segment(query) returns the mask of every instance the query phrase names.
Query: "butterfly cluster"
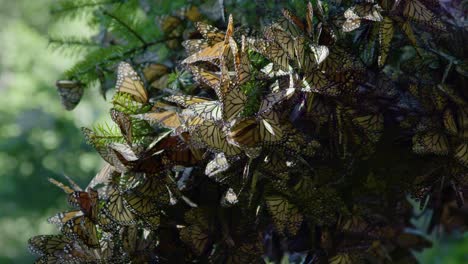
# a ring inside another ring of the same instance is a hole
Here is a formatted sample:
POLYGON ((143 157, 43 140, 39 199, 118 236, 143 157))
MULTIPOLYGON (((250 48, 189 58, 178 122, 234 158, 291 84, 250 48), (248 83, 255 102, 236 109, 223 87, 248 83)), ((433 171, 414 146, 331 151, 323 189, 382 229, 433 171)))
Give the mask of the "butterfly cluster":
MULTIPOLYGON (((119 62, 111 115, 114 125, 111 133, 82 128, 86 139, 107 163, 84 191, 71 181, 72 188, 52 179, 53 183, 64 190, 73 210, 55 215, 48 221, 59 226, 61 234, 36 236, 29 241, 31 251, 40 255, 38 263, 180 263, 192 261, 215 263, 262 263, 266 260, 279 261, 285 252, 302 255, 307 263, 416 263, 411 251, 432 245, 423 235, 410 231, 412 208, 407 199, 408 194, 434 212, 430 228, 466 230, 463 207, 468 185, 468 120, 467 95, 460 84, 466 84, 466 65, 445 41, 458 33, 435 11, 440 8, 434 0, 379 1, 367 0, 336 8, 325 6, 319 1, 307 4, 304 19, 285 8, 281 17, 266 27, 261 35, 235 27, 233 15, 229 16, 225 31, 200 21, 195 24, 196 33, 181 43, 188 55, 179 64, 187 76, 181 84, 192 89, 167 89, 171 68, 161 64, 144 65, 140 75, 129 62, 119 62), (402 43, 414 50, 414 54, 402 64, 395 65, 390 59, 402 52, 402 43), (424 39, 413 32, 413 27, 429 36, 442 35, 424 39), (442 70, 443 60, 450 61, 442 70)), ((169 26, 180 25, 167 17, 162 29, 179 34, 169 26)), ((59 88, 80 89, 79 83, 59 82, 59 88)), ((68 109, 78 102, 64 93, 69 100, 68 109)))

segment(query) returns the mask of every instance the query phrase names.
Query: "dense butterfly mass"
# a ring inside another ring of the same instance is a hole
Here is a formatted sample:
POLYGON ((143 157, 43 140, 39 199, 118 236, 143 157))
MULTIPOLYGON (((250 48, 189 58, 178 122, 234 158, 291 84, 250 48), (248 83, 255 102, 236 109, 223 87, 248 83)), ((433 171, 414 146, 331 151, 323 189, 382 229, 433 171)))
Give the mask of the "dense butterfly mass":
MULTIPOLYGON (((97 130, 82 128, 86 140, 107 163, 84 190, 70 181, 71 187, 52 179, 53 183, 65 191, 72 210, 56 214, 48 220, 59 227, 60 235, 42 235, 31 238, 29 244, 31 251, 40 256, 36 263, 250 263, 279 262, 285 252, 302 256, 305 263, 417 263, 412 252, 432 245, 423 235, 411 231, 413 211, 408 196, 420 203, 423 210, 433 210, 430 230, 467 230, 467 217, 464 196, 468 195, 468 118, 467 67, 465 47, 455 50, 451 42, 455 35, 467 37, 466 30, 455 26, 436 0, 343 1, 341 6, 325 5, 319 1, 307 5, 304 19, 293 10, 284 9, 282 16, 257 34, 238 27, 232 15, 228 17, 225 31, 196 19, 195 30, 182 44, 188 54, 177 68, 192 76, 175 80, 190 89, 169 89, 168 75, 175 69, 159 63, 139 65, 122 61, 118 65, 111 117, 115 125, 111 130, 118 136, 109 136, 97 130), (404 62, 395 66, 395 56, 406 56, 404 62)), ((83 88, 78 82, 62 81, 57 83, 65 107, 71 110, 78 102, 83 88)), ((174 34, 182 19, 170 15, 160 22, 165 34, 174 34)))

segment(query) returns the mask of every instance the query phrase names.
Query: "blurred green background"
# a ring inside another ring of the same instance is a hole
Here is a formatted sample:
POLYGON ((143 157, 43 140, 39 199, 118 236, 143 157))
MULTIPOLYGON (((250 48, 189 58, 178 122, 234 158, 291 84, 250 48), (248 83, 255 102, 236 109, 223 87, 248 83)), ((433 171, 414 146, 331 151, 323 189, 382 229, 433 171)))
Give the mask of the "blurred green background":
POLYGON ((80 20, 54 24, 49 14, 49 9, 53 1, 49 0, 34 1, 22 0, 0 0, 0 43, 0 173, 0 263, 32 263, 34 258, 27 250, 27 239, 33 235, 58 232, 53 226, 47 223, 46 218, 67 207, 65 194, 59 189, 51 185, 46 178, 51 177, 63 181, 63 174, 68 175, 83 186, 94 176, 101 164, 101 160, 95 152, 85 144, 80 131, 80 126, 92 126, 93 123, 106 118, 110 106, 100 96, 97 89, 86 90, 83 102, 73 112, 67 112, 62 108, 58 94, 54 86, 56 79, 80 56, 71 57, 52 51, 48 46, 48 34, 70 34, 87 36, 94 33, 80 20))
MULTIPOLYGON (((53 226, 47 223, 46 219, 61 210, 67 209, 65 194, 47 181, 48 176, 63 181, 63 175, 68 175, 83 187, 94 176, 101 164, 101 159, 90 147, 86 146, 80 131, 81 126, 91 126, 95 123, 107 120, 109 106, 99 94, 98 89, 87 89, 82 101, 74 111, 68 112, 62 108, 59 97, 54 86, 55 81, 60 78, 60 74, 79 58, 79 53, 72 57, 68 54, 55 52, 48 47, 48 35, 61 35, 68 34, 83 36, 88 36, 94 33, 81 19, 57 23, 53 22, 48 12, 53 0, 30 1, 26 0, 0 0, 0 44, 0 209, 0 263, 32 263, 33 257, 27 250, 27 240, 33 235, 58 232, 53 226)), ((453 234, 437 238, 433 235, 434 248, 416 254, 422 263, 460 263, 467 254, 468 242, 468 234, 453 234)), ((424 232, 427 219, 423 217, 415 220, 420 230, 424 232)))

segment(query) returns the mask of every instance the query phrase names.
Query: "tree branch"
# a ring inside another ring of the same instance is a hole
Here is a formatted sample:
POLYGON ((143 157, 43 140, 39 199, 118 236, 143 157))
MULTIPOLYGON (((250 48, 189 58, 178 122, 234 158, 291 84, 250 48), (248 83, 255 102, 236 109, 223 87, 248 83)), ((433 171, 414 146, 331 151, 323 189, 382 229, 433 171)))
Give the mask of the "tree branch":
POLYGON ((92 7, 108 4, 110 4, 118 2, 118 0, 109 0, 111 1, 106 1, 95 3, 85 3, 85 4, 68 7, 67 7, 60 9, 51 10, 51 14, 54 15, 61 13, 69 12, 74 10, 83 8, 92 7))
POLYGON ((128 25, 121 20, 116 16, 110 13, 105 10, 104 9, 103 14, 108 16, 115 20, 123 26, 132 34, 139 40, 142 44, 147 45, 147 42, 135 31, 128 25))
MULTIPOLYGON (((171 38, 163 39, 145 43, 146 44, 131 49, 126 51, 122 54, 110 57, 106 60, 94 65, 93 70, 95 67, 99 67, 104 64, 105 64, 109 61, 115 60, 120 58, 129 56, 132 54, 141 50, 145 50, 150 47, 159 44, 164 43, 164 42, 177 39, 177 37, 173 37, 171 38)), ((71 76, 72 77, 79 79, 78 77, 79 75, 90 71, 92 69, 87 69, 85 70, 80 72, 75 75, 71 76)))

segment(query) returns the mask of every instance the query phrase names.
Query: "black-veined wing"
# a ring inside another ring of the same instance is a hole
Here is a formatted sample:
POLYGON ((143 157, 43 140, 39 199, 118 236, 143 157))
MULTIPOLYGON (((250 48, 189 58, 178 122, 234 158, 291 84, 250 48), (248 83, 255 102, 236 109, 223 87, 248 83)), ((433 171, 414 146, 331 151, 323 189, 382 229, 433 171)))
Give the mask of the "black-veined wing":
POLYGON ((102 210, 111 220, 121 225, 130 225, 134 224, 136 220, 134 215, 128 207, 122 193, 118 189, 114 187, 110 190, 108 195, 109 197, 104 206, 102 210))
POLYGON ((127 93, 131 95, 137 102, 144 103, 148 103, 148 95, 146 90, 143 85, 139 76, 129 63, 125 62, 121 62, 118 66, 117 75, 116 89, 118 92, 127 93))
POLYGON ((449 151, 449 145, 447 137, 442 133, 434 131, 429 131, 427 132, 420 132, 413 136, 413 151, 419 154, 430 154, 443 155, 447 155, 449 151))
POLYGON ((265 199, 268 210, 271 215, 274 224, 277 231, 282 234, 287 233, 285 234, 292 235, 296 235, 303 221, 303 217, 296 206, 290 202, 284 197, 280 196, 267 196, 265 199))
POLYGON ((213 121, 207 120, 203 120, 193 128, 194 135, 194 139, 200 141, 208 147, 216 152, 224 152, 226 156, 233 156, 237 155, 241 153, 241 149, 238 147, 233 145, 228 142, 226 134, 218 124, 213 121))

